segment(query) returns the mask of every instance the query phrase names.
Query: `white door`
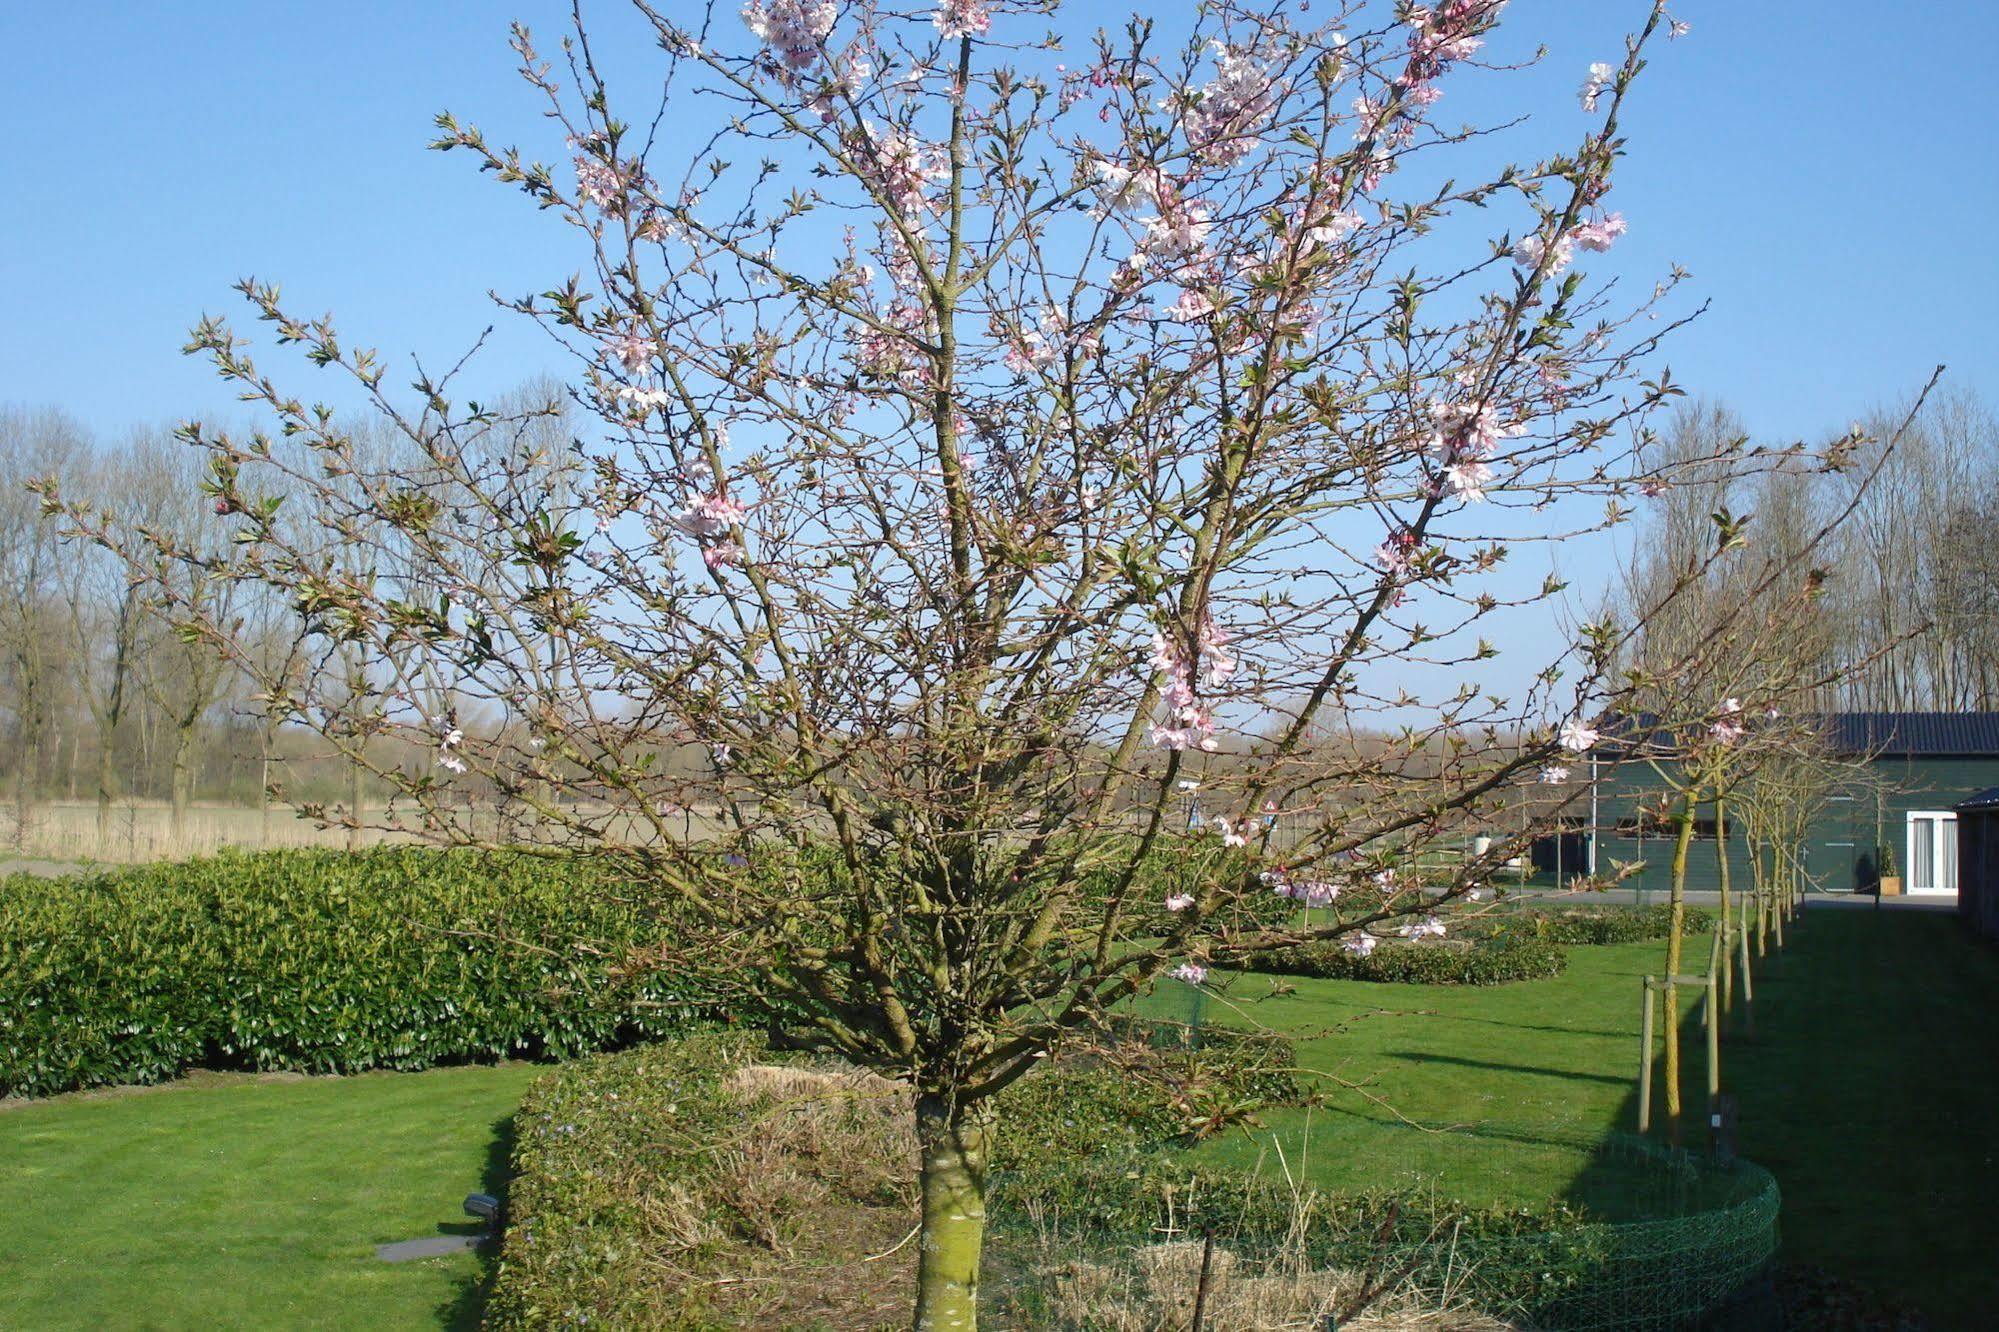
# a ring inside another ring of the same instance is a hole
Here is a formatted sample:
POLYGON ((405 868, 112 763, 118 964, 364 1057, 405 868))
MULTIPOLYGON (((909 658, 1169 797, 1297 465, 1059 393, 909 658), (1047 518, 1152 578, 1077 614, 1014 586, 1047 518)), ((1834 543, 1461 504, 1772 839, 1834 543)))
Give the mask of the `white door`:
POLYGON ((1956 814, 1948 811, 1914 811, 1907 815, 1906 890, 1912 894, 1956 895, 1957 890, 1957 841, 1956 814))

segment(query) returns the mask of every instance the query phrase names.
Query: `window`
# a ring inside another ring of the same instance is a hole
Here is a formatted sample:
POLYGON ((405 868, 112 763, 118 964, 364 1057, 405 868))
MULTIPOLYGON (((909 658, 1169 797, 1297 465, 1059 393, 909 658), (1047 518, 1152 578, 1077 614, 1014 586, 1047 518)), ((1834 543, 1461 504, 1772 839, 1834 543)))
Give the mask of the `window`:
POLYGON ((1912 811, 1907 816, 1907 846, 1905 890, 1911 894, 1955 895, 1957 889, 1957 835, 1955 814, 1949 811, 1912 811))

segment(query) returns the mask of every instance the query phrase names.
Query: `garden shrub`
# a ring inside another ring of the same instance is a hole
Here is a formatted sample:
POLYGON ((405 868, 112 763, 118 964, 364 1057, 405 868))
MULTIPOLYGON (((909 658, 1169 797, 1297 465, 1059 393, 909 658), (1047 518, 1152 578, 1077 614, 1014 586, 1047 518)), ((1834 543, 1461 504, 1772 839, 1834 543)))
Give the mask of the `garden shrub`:
MULTIPOLYGON (((508 1227, 487 1313, 488 1326, 506 1329, 578 1324, 695 1330, 723 1326, 900 1326, 906 1318, 912 1247, 890 1262, 858 1263, 904 1239, 915 1219, 915 1146, 909 1093, 877 1077, 805 1056, 773 1054, 761 1039, 738 1031, 718 1031, 569 1063, 535 1081, 516 1116, 508 1227)), ((1202 1050, 1178 1048, 1142 1023, 1121 1021, 1099 1039, 1084 1038, 1022 1079, 1002 1099, 992 1161, 1001 1174, 1036 1171, 1055 1159, 1133 1160, 1186 1138, 1205 1099, 1242 1107, 1298 1092, 1289 1042, 1263 1033, 1206 1032, 1202 1050)))
MULTIPOLYGON (((730 1326, 897 1326, 905 1316, 914 1250, 864 1264, 906 1237, 915 1220, 914 1147, 908 1092, 866 1072, 770 1052, 761 1039, 736 1030, 577 1060, 537 1079, 516 1117, 508 1227, 486 1314, 489 1327, 643 1326, 684 1331, 730 1326)), ((1326 1194, 1227 1169, 1197 1166, 1168 1148, 1186 1139, 1185 1103, 1171 1078, 1132 1077, 1117 1061, 1132 1054, 1127 1041, 1114 1046, 1050 1060, 1005 1096, 994 1155, 992 1280, 1000 1299, 1033 1327, 1046 1276, 1096 1262, 1111 1270, 1143 1258, 1168 1233, 1186 1234, 1211 1221, 1230 1253, 1346 1273, 1394 1273, 1488 1313, 1543 1308, 1598 1281, 1611 1258, 1606 1229, 1572 1205, 1476 1208, 1420 1191, 1326 1194)), ((1192 1080, 1200 1066, 1231 1094, 1290 1086, 1288 1042, 1260 1034, 1240 1048, 1151 1051, 1168 1071, 1192 1080)))
POLYGON ((48 881, 19 874, 0 881, 0 1093, 39 1095, 102 1084, 158 1081, 191 1067, 347 1072, 516 1056, 561 1058, 681 1028, 710 1006, 711 994, 683 971, 626 974, 623 953, 659 939, 662 927, 588 865, 522 856, 460 854, 401 847, 353 854, 296 851, 215 857, 48 881))
POLYGON ((1338 940, 1310 943, 1260 956, 1251 964, 1259 972, 1320 978, 1395 983, 1485 985, 1558 977, 1566 967, 1566 951, 1558 944, 1522 935, 1503 935, 1472 942, 1384 942, 1367 956, 1350 951, 1338 940))
MULTIPOLYGON (((1666 938, 1670 931, 1671 909, 1667 903, 1642 907, 1557 908, 1525 913, 1515 918, 1498 917, 1512 927, 1530 930, 1536 938, 1567 945, 1599 945, 1633 943, 1666 938)), ((1686 937, 1711 931, 1716 921, 1713 913, 1692 905, 1684 908, 1683 930, 1686 937)))

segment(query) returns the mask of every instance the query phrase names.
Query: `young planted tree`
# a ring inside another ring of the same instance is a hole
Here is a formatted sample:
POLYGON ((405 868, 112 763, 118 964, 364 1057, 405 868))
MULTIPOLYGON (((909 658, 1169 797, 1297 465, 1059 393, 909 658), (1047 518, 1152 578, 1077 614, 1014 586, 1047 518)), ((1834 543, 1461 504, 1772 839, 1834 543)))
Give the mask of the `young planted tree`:
POLYGON ((1626 588, 1645 628, 1633 642, 1627 677, 1640 709, 1624 721, 1623 758, 1648 763, 1663 792, 1655 814, 1671 826, 1670 919, 1663 990, 1667 1124, 1674 1142, 1682 1135, 1678 998, 1682 972, 1687 879, 1701 809, 1711 810, 1719 895, 1712 966, 1706 978, 1711 1022, 1732 1005, 1739 923, 1728 844, 1730 804, 1764 770, 1818 759, 1816 730, 1797 716, 1878 658, 1842 656, 1825 614, 1827 575, 1813 562, 1868 492, 1942 371, 1938 369, 1903 422, 1850 481, 1844 501, 1807 513, 1796 502, 1799 468, 1836 472, 1849 467, 1856 448, 1876 442, 1852 436, 1814 460, 1798 447, 1772 452, 1753 449, 1730 413, 1709 404, 1677 412, 1663 452, 1684 463, 1680 483, 1645 530, 1626 588), (1753 480, 1715 460, 1768 458, 1753 480), (1732 513, 1728 501, 1737 495, 1763 500, 1769 513, 1732 513))
MULTIPOLYGON (((1588 73, 1572 148, 1520 166, 1485 161, 1487 135, 1437 118, 1449 75, 1478 67, 1499 0, 1377 10, 1225 2, 1114 32, 1064 33, 1056 0, 954 0, 918 13, 859 0, 751 0, 741 13, 639 3, 630 17, 661 51, 661 69, 617 107, 599 53, 631 45, 577 28, 551 65, 517 28, 522 70, 566 138, 573 175, 443 116, 440 140, 575 229, 581 271, 507 303, 570 351, 580 437, 557 459, 523 445, 545 413, 454 401, 455 371, 396 389, 382 360, 251 280, 241 290, 278 339, 359 387, 417 459, 373 463, 337 413, 283 389, 222 320, 204 320, 190 345, 277 422, 271 435, 186 428, 235 543, 210 573, 276 589, 304 618, 310 660, 260 688, 394 792, 379 820, 437 838, 612 859, 670 916, 674 945, 655 965, 729 964, 798 1038, 915 1088, 923 1211, 917 1325, 974 1326, 990 1133, 1005 1092, 1065 1037, 1144 988, 1305 940, 1419 929, 1518 850, 1514 841, 1426 883, 1409 867, 1504 799, 1510 783, 1590 743, 1588 717, 1626 702, 1605 674, 1635 626, 1596 624, 1497 681, 1490 658, 1548 643, 1559 582, 1514 570, 1520 547, 1586 536, 1673 477, 1638 454, 1644 415, 1676 391, 1635 372, 1673 319, 1641 324, 1673 284, 1622 310, 1581 269, 1625 230, 1608 203, 1623 107, 1663 12, 1588 73), (1291 833, 1282 868, 1252 854, 1250 820, 1277 799, 1291 833), (496 832, 471 821, 461 793, 475 784, 530 814, 496 832), (1167 848, 1198 873, 1167 898, 1138 871, 1167 848), (434 757, 422 772, 383 762, 368 737, 393 732, 434 757), (1198 833, 1181 826, 1179 782, 1198 778, 1209 819, 1198 833), (1303 924, 1268 909, 1273 890, 1328 907, 1303 924), (589 512, 551 499, 550 467, 568 469, 589 512), (1385 743, 1323 744, 1374 726, 1385 743), (696 804, 711 835, 685 837, 696 804)), ((202 649, 255 674, 262 658, 164 563, 215 557, 162 546, 127 552, 202 649)), ((119 540, 52 485, 45 496, 78 533, 119 540)))

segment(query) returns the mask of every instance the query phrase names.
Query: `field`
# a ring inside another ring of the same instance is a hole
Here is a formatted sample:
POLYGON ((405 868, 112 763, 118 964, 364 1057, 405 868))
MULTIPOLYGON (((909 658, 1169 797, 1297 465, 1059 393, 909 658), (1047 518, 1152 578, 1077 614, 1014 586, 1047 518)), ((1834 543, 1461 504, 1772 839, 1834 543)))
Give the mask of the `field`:
MULTIPOLYGON (((159 1090, 71 1095, 0 1110, 0 1207, 12 1231, 0 1258, 0 1327, 217 1326, 424 1328, 469 1325, 476 1312, 481 1264, 472 1255, 390 1268, 373 1259, 373 1244, 452 1229, 463 1194, 497 1180, 507 1116, 536 1069, 519 1064, 337 1079, 202 1077, 159 1090)), ((1771 1167, 1783 1187, 1786 1254, 1925 1308, 1938 1326, 1974 1327, 1999 1300, 1984 1201, 1999 1190, 1999 1168, 1985 1131, 1999 1059, 1999 1019, 1991 1012, 1999 961, 1940 916, 1811 911, 1787 955, 1759 979, 1758 1039, 1735 1039, 1724 1053, 1727 1086, 1742 1098, 1744 1154, 1771 1167)), ((1598 1131, 1631 1125, 1638 976, 1660 965, 1657 943, 1576 949, 1563 978, 1480 990, 1297 980, 1295 993, 1272 996, 1268 978, 1244 976, 1206 1004, 1205 1021, 1259 1022, 1289 1032, 1331 1089, 1325 1109, 1276 1113, 1262 1132, 1208 1144, 1202 1154, 1344 1186, 1427 1175, 1457 1193, 1502 1200, 1565 1196, 1580 1187, 1569 1154, 1525 1150, 1466 1158, 1449 1140, 1400 1126, 1397 1115, 1432 1123, 1598 1131)), ((1161 1015, 1188 1016, 1191 992, 1175 985, 1151 1000, 1161 1015)))

